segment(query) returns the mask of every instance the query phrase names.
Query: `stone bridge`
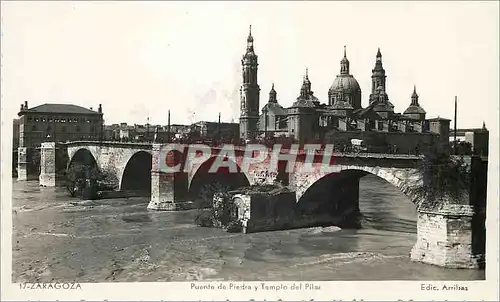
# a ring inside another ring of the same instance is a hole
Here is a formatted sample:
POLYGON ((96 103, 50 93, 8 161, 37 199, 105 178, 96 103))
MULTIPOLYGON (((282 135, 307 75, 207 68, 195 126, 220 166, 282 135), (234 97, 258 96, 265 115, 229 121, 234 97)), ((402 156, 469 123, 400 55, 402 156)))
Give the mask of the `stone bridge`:
MULTIPOLYGON (((190 203, 205 181, 216 178, 224 182, 231 188, 242 186, 261 184, 271 184, 278 180, 290 186, 296 193, 297 201, 301 199, 302 195, 314 184, 330 174, 341 174, 345 171, 359 171, 361 175, 369 173, 378 176, 397 187, 415 202, 411 187, 420 180, 420 176, 416 168, 420 157, 411 155, 355 153, 333 153, 331 165, 327 171, 318 171, 310 173, 285 173, 283 165, 285 158, 272 172, 269 168, 269 159, 271 152, 263 162, 252 164, 247 171, 241 171, 240 166, 245 156, 243 148, 235 148, 236 165, 238 173, 230 173, 229 180, 223 179, 224 171, 216 173, 207 173, 222 148, 211 148, 213 154, 204 162, 197 162, 181 172, 168 175, 160 171, 161 157, 161 144, 82 141, 66 143, 68 158, 68 167, 78 162, 91 164, 95 163, 100 170, 113 174, 118 180, 119 190, 136 189, 151 190, 151 203, 149 207, 156 209, 173 210, 178 207, 185 208, 190 203), (146 177, 150 182, 145 181, 146 177)), ((304 164, 305 154, 298 153, 294 171, 300 170, 304 164)), ((322 154, 316 153, 314 160, 315 166, 320 165, 323 160, 322 154)), ((187 151, 178 163, 186 162, 187 151)), ((42 168, 42 175, 47 170, 42 168)), ((44 147, 45 152, 51 150, 44 147)))
POLYGON ((118 181, 118 190, 124 190, 131 189, 133 190, 150 188, 150 175, 152 159, 152 144, 131 143, 99 142, 93 142, 72 142, 66 144, 68 157, 68 167, 77 162, 91 164, 95 163, 100 170, 110 173, 115 176, 118 181))
MULTIPOLYGON (((222 187, 233 189, 244 186, 280 182, 295 192, 298 209, 308 213, 331 213, 344 216, 348 213, 359 213, 359 179, 366 174, 373 174, 385 180, 401 190, 417 206, 417 242, 411 253, 411 258, 415 260, 450 267, 477 267, 481 262, 481 254, 473 251, 473 225, 474 208, 470 200, 469 194, 465 194, 462 201, 442 202, 439 207, 433 207, 415 193, 415 188, 423 178, 417 167, 420 157, 412 155, 351 153, 333 153, 329 165, 325 163, 323 154, 316 154, 314 158, 315 167, 329 166, 327 170, 315 170, 307 172, 298 172, 304 167, 306 154, 290 152, 296 159, 294 172, 287 172, 285 169, 286 161, 286 150, 275 169, 270 169, 270 152, 264 161, 251 163, 248 169, 240 169, 247 155, 243 149, 237 147, 234 151, 235 162, 225 161, 227 167, 234 166, 236 170, 220 169, 215 173, 209 171, 214 161, 221 159, 221 148, 210 148, 210 153, 201 161, 187 165, 190 156, 187 148, 182 152, 171 152, 165 155, 161 144, 102 142, 71 142, 66 144, 68 159, 68 167, 77 162, 95 163, 99 169, 114 174, 118 180, 120 190, 134 190, 143 189, 151 196, 148 208, 156 210, 180 210, 193 208, 195 203, 204 197, 210 200, 213 193, 222 187), (180 165, 182 172, 165 172, 167 157, 172 165, 180 165)), ((42 147, 42 165, 40 178, 41 184, 53 171, 47 163, 51 162, 53 156, 50 149, 55 143, 44 143, 42 147)))

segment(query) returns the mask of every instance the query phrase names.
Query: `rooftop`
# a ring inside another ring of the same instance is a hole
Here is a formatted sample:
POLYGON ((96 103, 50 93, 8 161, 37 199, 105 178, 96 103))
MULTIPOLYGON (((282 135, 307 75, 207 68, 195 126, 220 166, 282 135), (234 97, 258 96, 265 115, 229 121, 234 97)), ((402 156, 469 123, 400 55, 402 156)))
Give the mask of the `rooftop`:
POLYGON ((43 104, 35 107, 23 110, 22 112, 33 112, 40 113, 69 114, 92 114, 99 115, 100 113, 80 106, 69 104, 43 104))
POLYGON ((444 118, 440 117, 436 117, 438 118, 433 118, 427 120, 429 121, 452 121, 449 119, 444 118))

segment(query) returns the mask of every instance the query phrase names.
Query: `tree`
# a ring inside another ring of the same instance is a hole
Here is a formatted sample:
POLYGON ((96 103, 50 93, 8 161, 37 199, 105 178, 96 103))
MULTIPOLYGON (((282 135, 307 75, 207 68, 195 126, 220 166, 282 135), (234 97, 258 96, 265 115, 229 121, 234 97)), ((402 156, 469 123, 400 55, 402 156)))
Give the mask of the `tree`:
POLYGON ((118 187, 118 180, 116 176, 109 172, 102 172, 94 165, 79 163, 73 163, 68 169, 66 173, 66 188, 72 197, 79 196, 85 199, 96 199, 98 196, 98 191, 113 190, 118 187))
POLYGON ((70 194, 70 196, 74 197, 78 194, 81 194, 85 186, 86 172, 92 168, 88 165, 80 163, 74 163, 67 169, 66 174, 66 188, 70 194))
POLYGON ((432 148, 429 152, 425 153, 423 159, 418 168, 423 175, 423 182, 417 189, 417 194, 424 198, 431 205, 437 205, 442 202, 445 197, 449 198, 453 201, 457 201, 461 200, 468 189, 470 184, 470 172, 466 163, 463 157, 452 156, 447 152, 439 148, 432 148))
POLYGON ((213 183, 203 187, 200 193, 201 202, 198 206, 201 211, 195 219, 197 225, 205 227, 219 227, 225 229, 230 232, 239 232, 241 229, 241 223, 235 215, 237 211, 236 206, 232 201, 228 186, 215 180, 213 183), (209 205, 210 205, 209 210, 204 208, 209 205))

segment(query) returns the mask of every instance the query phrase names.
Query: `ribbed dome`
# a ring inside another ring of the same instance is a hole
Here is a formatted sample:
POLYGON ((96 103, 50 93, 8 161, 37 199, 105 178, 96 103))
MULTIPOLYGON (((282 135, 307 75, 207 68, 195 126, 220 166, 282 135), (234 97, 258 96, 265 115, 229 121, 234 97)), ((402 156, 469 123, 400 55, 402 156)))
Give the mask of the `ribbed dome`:
POLYGON ((351 75, 338 75, 335 79, 333 83, 330 88, 330 91, 335 92, 343 91, 344 93, 353 94, 361 91, 359 84, 355 78, 351 75))

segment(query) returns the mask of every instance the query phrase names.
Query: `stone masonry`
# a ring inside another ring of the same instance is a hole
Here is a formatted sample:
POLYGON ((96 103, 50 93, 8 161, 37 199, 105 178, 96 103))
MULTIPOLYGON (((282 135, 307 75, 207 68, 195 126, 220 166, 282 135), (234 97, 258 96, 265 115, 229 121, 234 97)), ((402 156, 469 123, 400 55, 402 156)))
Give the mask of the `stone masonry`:
POLYGON ((18 168, 17 172, 18 174, 18 178, 17 176, 18 181, 26 181, 27 179, 27 168, 27 148, 25 147, 18 147, 18 168))
MULTIPOLYGON (((415 167, 419 159, 410 157, 406 158, 398 158, 381 154, 374 156, 366 155, 338 155, 330 173, 342 173, 346 171, 362 171, 379 176, 398 188, 415 203, 418 211, 417 228, 417 242, 411 252, 411 259, 435 265, 457 268, 468 268, 477 267, 480 263, 483 255, 475 255, 471 248, 474 234, 471 230, 471 222, 474 211, 468 200, 458 204, 450 202, 445 203, 438 209, 429 209, 426 200, 420 200, 413 192, 413 187, 420 182, 422 176, 415 167)), ((200 166, 193 166, 191 171, 184 173, 161 173, 159 162, 161 145, 148 146, 135 144, 109 144, 99 147, 95 142, 68 145, 68 152, 70 160, 77 150, 85 148, 91 151, 101 168, 114 171, 121 181, 122 174, 128 161, 135 153, 141 150, 152 153, 152 161, 151 181, 152 185, 151 198, 148 208, 158 210, 180 210, 192 207, 192 202, 188 200, 190 185, 200 166)), ((296 200, 300 202, 302 195, 314 184, 328 174, 317 172, 312 173, 292 173, 285 175, 290 190, 295 192, 296 200)), ((280 177, 278 171, 269 171, 268 163, 264 162, 251 165, 249 171, 244 173, 250 185, 272 183, 280 177)), ((240 162, 242 155, 237 153, 237 162, 240 162)), ((50 174, 50 169, 46 169, 44 174, 50 174)), ((300 160, 297 165, 301 166, 300 160)))
POLYGON ((410 254, 410 258, 415 261, 451 268, 477 268, 481 266, 484 260, 484 255, 474 255, 472 249, 472 232, 471 223, 474 212, 472 206, 467 205, 445 204, 439 209, 433 211, 419 210, 417 222, 417 241, 410 254))
POLYGON ((55 142, 47 142, 41 144, 40 163, 40 171, 39 180, 40 186, 49 187, 54 187, 56 184, 56 146, 55 142))
POLYGON ((68 155, 70 165, 76 153, 80 151, 88 151, 96 161, 97 165, 100 170, 114 174, 117 178, 119 183, 119 189, 121 189, 124 171, 132 157, 139 152, 146 152, 150 154, 152 153, 152 148, 151 144, 144 144, 134 143, 130 144, 111 142, 102 142, 92 141, 90 142, 74 142, 67 144, 66 143, 68 155))

